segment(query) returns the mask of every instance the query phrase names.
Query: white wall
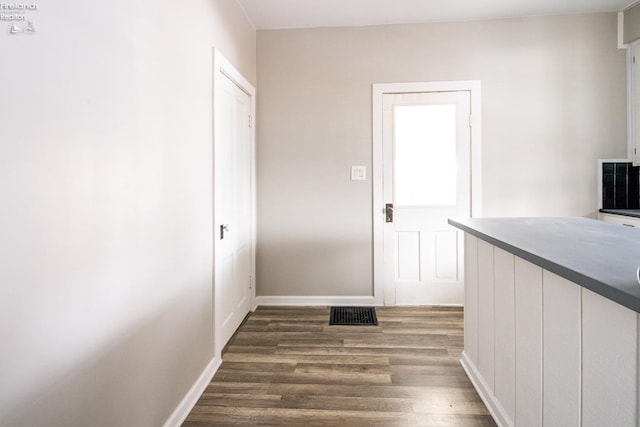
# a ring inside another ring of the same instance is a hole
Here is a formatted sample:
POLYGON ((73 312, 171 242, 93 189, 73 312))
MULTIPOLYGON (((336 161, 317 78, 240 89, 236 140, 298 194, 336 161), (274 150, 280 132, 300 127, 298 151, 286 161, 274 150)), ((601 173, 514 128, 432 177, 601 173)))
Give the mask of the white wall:
POLYGON ((157 426, 164 423, 213 356, 212 265, 212 48, 216 46, 255 84, 255 31, 234 0, 197 0, 184 6, 174 2, 149 0, 92 2, 76 0, 39 1, 40 10, 30 13, 38 28, 36 35, 8 35, 8 23, 0 21, 0 42, 2 97, 0 104, 0 358, 0 425, 95 426, 157 426))
POLYGON ((367 165, 371 177, 371 84, 378 83, 454 80, 482 80, 483 154, 483 204, 485 216, 537 216, 594 215, 596 210, 596 159, 626 156, 625 52, 617 49, 615 13, 472 22, 372 27, 258 31, 258 252, 257 257, 258 295, 341 295, 364 296, 372 294, 372 181, 349 181, 350 165, 367 165))

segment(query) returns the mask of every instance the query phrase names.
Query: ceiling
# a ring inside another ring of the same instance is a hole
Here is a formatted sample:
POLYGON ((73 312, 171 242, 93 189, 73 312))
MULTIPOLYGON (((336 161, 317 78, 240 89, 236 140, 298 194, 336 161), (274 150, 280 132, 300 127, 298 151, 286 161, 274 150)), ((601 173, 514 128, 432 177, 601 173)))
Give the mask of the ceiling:
POLYGON ((309 28, 316 27, 359 26, 407 23, 444 22, 493 19, 543 15, 564 15, 569 14, 620 11, 635 0, 237 0, 257 29, 309 28))

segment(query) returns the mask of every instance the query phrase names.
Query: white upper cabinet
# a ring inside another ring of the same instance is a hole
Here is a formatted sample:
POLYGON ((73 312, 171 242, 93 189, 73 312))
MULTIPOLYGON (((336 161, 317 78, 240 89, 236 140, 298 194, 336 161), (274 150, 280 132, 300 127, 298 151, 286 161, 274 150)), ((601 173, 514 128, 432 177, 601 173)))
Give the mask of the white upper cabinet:
POLYGON ((628 54, 628 137, 629 157, 632 161, 634 166, 640 165, 640 40, 637 40, 629 45, 628 54))

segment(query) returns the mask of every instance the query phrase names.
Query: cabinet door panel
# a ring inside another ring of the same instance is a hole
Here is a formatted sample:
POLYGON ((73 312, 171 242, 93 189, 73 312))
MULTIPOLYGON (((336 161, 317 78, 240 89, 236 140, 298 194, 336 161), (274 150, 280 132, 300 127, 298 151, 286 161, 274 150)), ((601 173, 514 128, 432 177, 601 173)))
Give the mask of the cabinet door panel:
POLYGON ((609 222, 626 226, 640 228, 640 218, 630 217, 630 216, 607 214, 600 214, 602 221, 609 222))
POLYGON ((629 66, 628 75, 628 94, 629 98, 628 109, 628 135, 629 155, 631 158, 634 166, 640 165, 640 41, 636 41, 631 44, 628 50, 628 62, 629 66))
POLYGON ((543 319, 544 355, 543 364, 544 368, 543 387, 543 425, 548 426, 569 427, 573 426, 578 427, 580 422, 580 334, 581 330, 580 321, 580 287, 575 284, 548 271, 544 270, 543 277, 543 319))
POLYGON ((628 426, 636 426, 637 418, 636 410, 638 401, 637 380, 638 369, 637 352, 638 339, 637 322, 637 313, 583 288, 582 292, 583 346, 582 364, 583 368, 582 383, 582 427, 611 426, 621 427, 628 426))
POLYGON ((515 265, 515 349, 516 359, 515 424, 520 427, 542 426, 542 269, 520 258, 516 258, 515 265))
POLYGON ((483 241, 479 241, 478 244, 478 317, 479 339, 478 346, 479 350, 478 357, 478 369, 492 392, 494 389, 494 271, 493 246, 483 241))
POLYGON ((478 239, 465 232, 465 296, 464 319, 464 352, 476 367, 478 363, 478 239))
POLYGON ((495 304, 495 396, 504 414, 508 419, 508 425, 512 425, 514 416, 515 366, 515 350, 514 275, 514 266, 515 260, 513 255, 498 248, 494 248, 495 304))

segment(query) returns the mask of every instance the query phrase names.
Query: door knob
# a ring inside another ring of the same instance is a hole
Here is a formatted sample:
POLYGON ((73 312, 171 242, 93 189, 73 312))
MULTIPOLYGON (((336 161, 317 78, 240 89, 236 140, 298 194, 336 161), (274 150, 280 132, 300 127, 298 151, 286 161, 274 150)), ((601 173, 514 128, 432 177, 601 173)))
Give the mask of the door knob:
POLYGON ((393 204, 391 203, 385 205, 385 210, 386 222, 388 223, 392 223, 393 221, 393 209, 394 211, 393 204))

